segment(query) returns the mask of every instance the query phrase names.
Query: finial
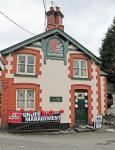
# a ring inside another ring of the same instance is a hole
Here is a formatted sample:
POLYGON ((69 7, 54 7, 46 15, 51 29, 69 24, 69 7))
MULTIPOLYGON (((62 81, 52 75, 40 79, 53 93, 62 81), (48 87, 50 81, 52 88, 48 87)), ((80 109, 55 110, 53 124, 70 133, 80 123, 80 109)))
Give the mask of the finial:
POLYGON ((53 0, 51 2, 51 6, 54 7, 55 7, 55 1, 53 0))

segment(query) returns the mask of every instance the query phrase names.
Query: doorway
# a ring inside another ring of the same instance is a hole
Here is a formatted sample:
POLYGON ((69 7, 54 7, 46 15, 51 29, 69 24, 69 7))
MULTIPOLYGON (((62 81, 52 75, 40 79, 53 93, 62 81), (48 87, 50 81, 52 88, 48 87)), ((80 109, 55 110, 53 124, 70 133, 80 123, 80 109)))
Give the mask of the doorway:
POLYGON ((87 124, 88 120, 88 95, 86 90, 75 90, 75 124, 80 125, 82 125, 85 124, 83 125, 87 124))

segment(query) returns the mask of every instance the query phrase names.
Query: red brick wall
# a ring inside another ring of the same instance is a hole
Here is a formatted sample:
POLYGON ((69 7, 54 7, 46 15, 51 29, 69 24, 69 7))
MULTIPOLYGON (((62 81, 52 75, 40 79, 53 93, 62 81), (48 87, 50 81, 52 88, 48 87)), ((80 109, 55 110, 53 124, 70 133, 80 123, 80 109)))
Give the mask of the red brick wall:
MULTIPOLYGON (((29 88, 34 89, 36 94, 35 97, 35 109, 36 111, 41 110, 40 104, 41 100, 40 95, 42 91, 41 92, 40 86, 39 84, 25 83, 14 83, 14 79, 12 78, 6 78, 5 76, 8 71, 5 67, 4 71, 2 71, 2 74, 1 79, 3 83, 2 88, 2 101, 1 114, 2 128, 5 128, 7 125, 7 117, 8 111, 16 111, 16 89, 20 88, 24 88, 28 89, 29 88)), ((11 69, 10 73, 14 74, 16 73, 17 61, 17 54, 31 54, 35 56, 36 58, 36 64, 35 71, 36 75, 41 75, 41 56, 40 51, 38 51, 34 49, 29 49, 25 48, 27 49, 20 49, 18 52, 18 50, 12 53, 13 59, 12 63, 11 61, 12 67, 12 71, 11 69)), ((6 59, 6 56, 2 56, 3 62, 5 66, 9 63, 8 62, 6 59)))
POLYGON ((2 99, 2 111, 1 115, 2 123, 2 128, 5 128, 7 125, 7 121, 8 117, 7 119, 8 116, 7 115, 9 111, 16 111, 16 90, 21 88, 22 89, 34 89, 35 91, 35 111, 39 111, 41 110, 41 106, 40 105, 41 99, 40 95, 42 91, 41 92, 40 86, 39 84, 25 83, 14 83, 14 80, 12 79, 8 79, 4 81, 3 84, 2 99))
POLYGON ((48 24, 48 30, 51 30, 55 28, 59 28, 60 30, 64 31, 64 26, 62 25, 50 24, 48 24))

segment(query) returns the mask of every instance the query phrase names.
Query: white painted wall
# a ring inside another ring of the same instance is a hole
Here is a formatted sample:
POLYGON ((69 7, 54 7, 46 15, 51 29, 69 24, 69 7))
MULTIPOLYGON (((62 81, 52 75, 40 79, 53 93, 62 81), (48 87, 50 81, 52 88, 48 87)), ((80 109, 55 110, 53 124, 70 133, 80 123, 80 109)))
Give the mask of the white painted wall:
MULTIPOLYGON (((47 59, 47 63, 45 64, 44 65, 43 51, 39 48, 40 51, 42 55, 42 62, 41 60, 42 68, 41 66, 42 75, 38 76, 38 78, 16 77, 12 74, 10 74, 10 70, 12 69, 11 63, 12 59, 12 56, 10 55, 7 56, 8 64, 6 67, 8 70, 8 74, 7 72, 6 77, 12 78, 14 77, 14 83, 22 83, 20 82, 27 83, 33 83, 40 84, 40 88, 42 89, 42 95, 41 93, 42 100, 42 104, 41 102, 42 109, 47 110, 53 109, 57 111, 63 108, 65 112, 61 115, 62 119, 61 118, 62 123, 68 123, 70 122, 69 117, 70 112, 69 111, 70 102, 69 101, 70 96, 69 91, 71 87, 72 84, 83 84, 90 85, 92 86, 93 94, 92 96, 93 100, 93 104, 92 102, 93 108, 93 116, 94 116, 93 120, 95 120, 95 117, 97 113, 97 99, 96 90, 97 92, 96 85, 96 65, 97 64, 93 63, 93 78, 91 81, 85 80, 81 81, 77 80, 72 80, 69 78, 68 77, 69 72, 68 71, 68 65, 64 65, 64 61, 60 60, 61 61, 47 59), (50 102, 50 96, 61 96, 63 97, 63 101, 61 102, 50 102)), ((70 54, 70 53, 74 53, 76 52, 70 51, 67 56, 67 62, 70 54)))

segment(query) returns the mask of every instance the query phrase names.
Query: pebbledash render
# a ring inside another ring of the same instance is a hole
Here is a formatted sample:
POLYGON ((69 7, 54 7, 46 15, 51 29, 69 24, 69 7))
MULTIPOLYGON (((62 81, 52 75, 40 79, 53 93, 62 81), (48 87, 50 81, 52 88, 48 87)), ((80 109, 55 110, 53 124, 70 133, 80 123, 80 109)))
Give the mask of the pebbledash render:
POLYGON ((77 124, 88 124, 93 125, 98 114, 104 115, 107 113, 106 90, 106 75, 100 71, 100 60, 93 54, 64 31, 64 27, 62 21, 64 17, 58 6, 57 8, 50 7, 50 10, 46 13, 47 17, 47 31, 22 42, 12 46, 6 49, 1 51, 2 59, 5 68, 2 72, 1 78, 2 82, 2 95, 1 116, 1 120, 2 128, 6 128, 8 125, 8 112, 12 111, 17 112, 21 110, 19 109, 24 109, 25 112, 32 110, 36 112, 40 112, 43 110, 47 112, 51 110, 58 112, 59 110, 63 110, 63 113, 61 113, 61 121, 60 119, 61 126, 68 127, 73 127, 77 124))

